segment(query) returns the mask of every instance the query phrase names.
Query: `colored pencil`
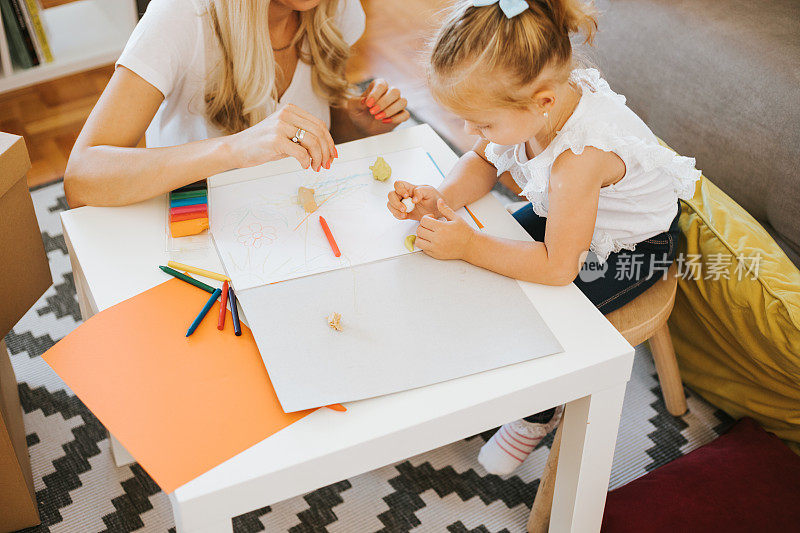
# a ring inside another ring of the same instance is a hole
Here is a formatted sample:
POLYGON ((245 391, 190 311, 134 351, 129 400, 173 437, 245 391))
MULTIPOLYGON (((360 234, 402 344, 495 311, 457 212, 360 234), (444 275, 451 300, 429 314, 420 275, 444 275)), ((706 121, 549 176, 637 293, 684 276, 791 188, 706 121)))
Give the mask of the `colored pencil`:
POLYGON ((182 206, 170 208, 170 214, 175 214, 198 213, 207 214, 208 210, 207 204, 196 204, 198 205, 182 206))
POLYGON ((230 278, 221 274, 176 262, 174 261, 169 261, 168 266, 175 269, 187 271, 195 274, 201 276, 220 281, 230 281, 230 278))
POLYGON ((202 189, 191 191, 174 191, 170 193, 170 199, 173 200, 189 198, 207 197, 207 191, 202 189))
POLYGON ((234 292, 233 287, 229 287, 228 292, 228 299, 230 303, 233 324, 234 326, 234 332, 236 336, 241 336, 241 326, 238 314, 237 303, 237 299, 234 292))
POLYGON ((319 221, 330 245, 335 256, 340 258, 341 253, 330 229, 325 219, 321 216, 319 216, 319 221))
POLYGON ((223 330, 226 316, 227 312, 227 304, 229 284, 226 280, 223 284, 221 297, 220 302, 220 309, 217 328, 219 330, 223 330))
POLYGON ((200 198, 189 198, 173 200, 170 200, 170 207, 178 207, 190 205, 194 205, 207 204, 208 202, 207 197, 205 196, 200 198))
POLYGON ((216 289, 212 294, 212 295, 201 310, 198 315, 190 326, 186 334, 186 337, 189 337, 196 329, 198 327, 221 293, 221 289, 216 289))
POLYGON ((197 287, 209 293, 213 293, 215 289, 213 287, 193 278, 192 278, 173 269, 166 266, 159 266, 160 269, 166 273, 175 277, 181 280, 197 287))

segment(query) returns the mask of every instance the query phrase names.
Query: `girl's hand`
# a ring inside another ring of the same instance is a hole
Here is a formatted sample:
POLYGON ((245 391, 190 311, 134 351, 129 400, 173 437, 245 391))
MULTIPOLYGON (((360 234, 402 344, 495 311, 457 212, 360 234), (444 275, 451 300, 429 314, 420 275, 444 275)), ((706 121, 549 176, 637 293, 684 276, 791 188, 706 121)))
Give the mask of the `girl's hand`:
POLYGON ((465 259, 473 240, 474 230, 449 207, 440 197, 437 202, 437 207, 446 220, 439 220, 430 215, 423 216, 416 233, 417 237, 415 245, 428 255, 437 259, 465 259))
POLYGON ((403 181, 396 181, 394 184, 394 190, 389 193, 387 206, 390 212, 398 219, 403 220, 407 219, 419 221, 426 215, 430 215, 436 218, 442 216, 437 207, 437 200, 442 198, 441 193, 433 187, 425 185, 419 186, 403 181), (415 205, 413 210, 410 213, 406 212, 406 206, 401 202, 405 198, 411 198, 415 205))
POLYGON ((248 167, 292 156, 306 169, 310 167, 317 171, 323 167, 328 168, 337 154, 332 137, 322 121, 299 107, 290 104, 283 107, 257 124, 229 137, 237 167, 248 167), (300 128, 306 131, 301 142, 295 143, 291 140, 300 128))
POLYGON ((399 124, 407 120, 411 116, 406 109, 407 100, 401 96, 399 89, 392 87, 383 79, 377 79, 372 81, 365 91, 359 97, 352 99, 348 102, 348 110, 355 125, 363 131, 371 135, 389 132, 399 124))

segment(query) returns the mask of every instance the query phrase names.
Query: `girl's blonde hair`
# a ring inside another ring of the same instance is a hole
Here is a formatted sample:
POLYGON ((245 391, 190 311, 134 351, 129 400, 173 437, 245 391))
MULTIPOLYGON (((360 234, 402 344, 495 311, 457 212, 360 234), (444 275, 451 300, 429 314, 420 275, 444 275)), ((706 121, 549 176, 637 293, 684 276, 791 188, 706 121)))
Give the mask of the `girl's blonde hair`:
POLYGON ((537 79, 546 68, 553 67, 563 73, 572 63, 571 35, 582 32, 585 43, 591 44, 597 28, 596 12, 593 5, 577 0, 528 0, 529 9, 508 20, 498 4, 475 8, 470 0, 461 0, 455 5, 437 34, 432 49, 428 74, 429 84, 435 98, 453 108, 472 109, 492 104, 504 107, 526 107, 530 102, 518 90, 537 79))
MULTIPOLYGON (((277 85, 278 68, 274 56, 268 28, 269 0, 209 0, 208 11, 211 27, 221 49, 222 59, 206 88, 206 115, 215 126, 228 133, 236 133, 257 123, 273 112, 278 100, 277 85)), ((333 21, 339 7, 339 0, 323 0, 318 6, 300 14, 300 25, 290 45, 295 47, 300 60, 311 66, 313 89, 335 106, 342 104, 351 88, 345 77, 345 65, 351 50, 333 21)))

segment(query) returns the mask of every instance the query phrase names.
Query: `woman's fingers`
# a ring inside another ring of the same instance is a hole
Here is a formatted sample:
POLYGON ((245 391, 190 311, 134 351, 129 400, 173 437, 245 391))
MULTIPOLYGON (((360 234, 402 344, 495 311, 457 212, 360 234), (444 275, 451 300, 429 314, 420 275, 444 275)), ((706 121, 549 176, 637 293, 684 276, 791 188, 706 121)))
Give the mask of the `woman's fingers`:
POLYGON ((300 146, 306 150, 311 160, 311 166, 316 172, 323 164, 323 153, 318 138, 311 131, 307 130, 302 139, 299 143, 295 143, 290 139, 297 134, 297 129, 294 124, 283 122, 281 127, 281 131, 286 138, 293 144, 300 146))
POLYGON ((393 103, 400 99, 400 91, 396 88, 388 88, 384 94, 379 98, 377 100, 374 106, 370 109, 370 113, 377 117, 381 112, 385 113, 385 110, 393 103))
POLYGON ((397 114, 392 117, 389 117, 382 119, 382 122, 386 124, 392 123, 393 124, 399 124, 406 121, 410 118, 410 114, 406 109, 397 114))
POLYGON ((365 104, 365 102, 368 96, 372 90, 375 84, 375 80, 374 80, 370 82, 370 83, 362 93, 361 96, 360 100, 362 104, 365 104))
POLYGON ((383 119, 390 118, 405 110, 408 101, 404 98, 399 98, 388 105, 382 112, 385 116, 381 116, 381 113, 376 114, 375 118, 380 120, 383 119))
POLYGON ((315 170, 322 166, 329 168, 335 150, 334 146, 334 142, 329 132, 322 121, 299 107, 290 104, 281 110, 281 120, 290 124, 296 127, 290 138, 294 136, 298 129, 302 129, 316 137, 320 153, 320 158, 318 162, 315 166, 315 170))
POLYGON ((305 170, 310 167, 311 161, 308 151, 302 146, 296 143, 293 143, 290 139, 283 137, 279 137, 277 149, 286 156, 295 158, 305 170))
MULTIPOLYGON (((371 83, 372 87, 370 91, 367 95, 364 103, 366 107, 370 108, 370 112, 372 112, 380 98, 384 96, 388 89, 388 83, 384 80, 378 79, 371 83)), ((376 114, 379 110, 372 114, 376 114)))

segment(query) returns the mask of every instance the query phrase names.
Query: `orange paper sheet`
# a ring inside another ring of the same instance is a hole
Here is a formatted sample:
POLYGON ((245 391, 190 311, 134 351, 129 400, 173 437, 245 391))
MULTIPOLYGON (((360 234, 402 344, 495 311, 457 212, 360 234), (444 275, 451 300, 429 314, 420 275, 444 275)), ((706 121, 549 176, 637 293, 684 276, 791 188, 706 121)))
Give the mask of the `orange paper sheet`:
POLYGON ((234 336, 231 317, 227 316, 224 331, 217 330, 218 301, 191 337, 185 337, 186 330, 209 297, 208 293, 179 280, 173 279, 95 315, 58 343, 43 356, 47 362, 107 428, 126 448, 164 491, 169 492, 309 414, 310 410, 286 414, 281 408, 249 328, 243 325, 241 338, 234 336))

